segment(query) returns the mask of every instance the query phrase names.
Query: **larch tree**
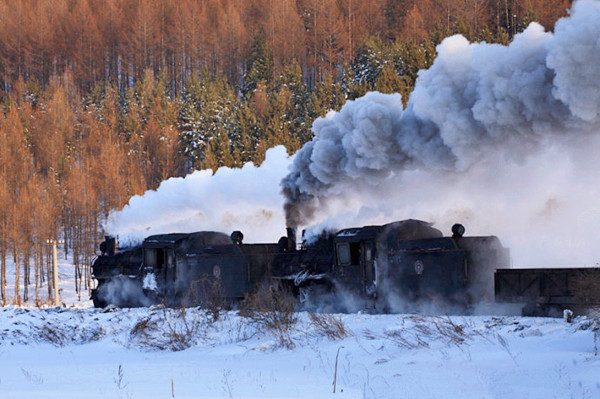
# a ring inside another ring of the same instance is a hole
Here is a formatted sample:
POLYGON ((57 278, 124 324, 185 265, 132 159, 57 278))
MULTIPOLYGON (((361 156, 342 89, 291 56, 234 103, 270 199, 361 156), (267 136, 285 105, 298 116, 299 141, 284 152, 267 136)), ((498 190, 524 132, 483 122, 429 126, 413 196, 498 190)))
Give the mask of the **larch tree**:
MULTIPOLYGON (((9 171, 12 167, 9 149, 7 145, 1 145, 0 148, 0 294, 3 307, 7 304, 6 281, 6 271, 7 267, 6 263, 8 250, 9 221, 10 217, 9 211, 9 205, 12 199, 10 194, 8 181, 9 177, 9 171)), ((8 131, 5 126, 5 118, 3 113, 0 113, 0 142, 5 144, 9 140, 7 136, 8 131)))
POLYGON ((32 162, 27 147, 27 140, 18 110, 16 106, 10 107, 4 122, 4 128, 5 140, 2 144, 7 147, 8 163, 11 167, 7 168, 7 172, 5 176, 11 199, 11 201, 8 205, 8 230, 4 239, 10 239, 10 243, 15 264, 15 291, 14 304, 21 305, 20 284, 20 269, 25 240, 22 229, 24 214, 20 202, 27 200, 24 195, 26 186, 31 169, 32 162))

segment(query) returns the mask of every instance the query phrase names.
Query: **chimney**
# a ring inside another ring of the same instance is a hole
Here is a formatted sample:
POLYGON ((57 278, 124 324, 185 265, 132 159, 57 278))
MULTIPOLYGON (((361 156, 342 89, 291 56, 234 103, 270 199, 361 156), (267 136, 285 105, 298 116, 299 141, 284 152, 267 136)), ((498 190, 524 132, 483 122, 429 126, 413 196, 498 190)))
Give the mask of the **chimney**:
POLYGON ((288 241, 288 246, 287 250, 290 251, 295 251, 296 249, 296 227, 288 227, 286 228, 288 241))
POLYGON ((110 256, 114 256, 117 248, 116 238, 111 236, 105 236, 106 248, 106 253, 110 256))

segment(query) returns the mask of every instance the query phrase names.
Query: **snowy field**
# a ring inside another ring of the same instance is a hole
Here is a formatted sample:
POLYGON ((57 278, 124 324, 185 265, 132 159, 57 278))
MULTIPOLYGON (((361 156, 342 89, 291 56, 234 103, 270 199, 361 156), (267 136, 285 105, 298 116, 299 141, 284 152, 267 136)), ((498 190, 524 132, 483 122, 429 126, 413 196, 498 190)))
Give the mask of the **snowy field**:
MULTIPOLYGON (((80 301, 74 290, 73 267, 69 259, 59 258, 62 306, 42 308, 9 306, 0 309, 0 398, 407 398, 600 398, 600 356, 595 356, 594 321, 587 317, 578 317, 571 324, 562 319, 504 316, 437 316, 349 314, 319 315, 314 321, 308 313, 296 313, 297 321, 287 332, 279 333, 233 311, 224 313, 215 321, 203 311, 189 308, 186 312, 158 308, 94 310, 84 292, 80 301)), ((45 285, 40 292, 47 296, 45 285)), ((15 278, 9 274, 9 284, 15 278)))
POLYGON ((297 321, 288 333, 273 332, 233 312, 222 313, 216 322, 203 311, 188 308, 187 312, 158 308, 104 310, 91 308, 21 308, 11 307, 0 308, 0 398, 377 398, 600 398, 600 357, 595 356, 594 321, 588 317, 578 317, 571 324, 562 319, 503 316, 439 316, 354 314, 320 315, 314 321, 308 313, 297 313, 297 321))

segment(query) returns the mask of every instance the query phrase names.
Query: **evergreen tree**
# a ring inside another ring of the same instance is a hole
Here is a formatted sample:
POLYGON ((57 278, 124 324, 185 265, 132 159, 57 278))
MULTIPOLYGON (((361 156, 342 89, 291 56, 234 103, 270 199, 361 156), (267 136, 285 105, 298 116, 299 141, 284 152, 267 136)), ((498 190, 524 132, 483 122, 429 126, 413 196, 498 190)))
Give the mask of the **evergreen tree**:
MULTIPOLYGON (((237 98, 233 90, 222 76, 211 77, 207 71, 203 71, 199 76, 190 78, 186 84, 181 101, 179 116, 180 142, 182 154, 189 168, 231 166, 234 159, 229 157, 235 144, 229 141, 228 132, 236 132, 235 110, 237 98), (220 152, 226 161, 206 159, 207 154, 213 157, 217 157, 220 152), (219 142, 212 145, 208 154, 208 147, 215 138, 219 142), (229 147, 225 152, 225 141, 229 147)), ((236 136, 235 141, 239 140, 236 136)))
POLYGON ((387 49, 383 41, 378 38, 372 37, 367 39, 360 45, 354 58, 351 63, 351 69, 353 74, 352 81, 352 85, 362 85, 372 90, 375 86, 378 77, 385 64, 387 49))
POLYGON ((240 167, 247 162, 256 160, 254 158, 260 135, 260 132, 256 118, 256 116, 247 102, 242 102, 239 106, 236 115, 235 138, 232 142, 233 150, 234 165, 240 167))
POLYGON ((418 75, 418 71, 424 69, 428 69, 432 64, 436 56, 435 45, 431 40, 426 40, 422 42, 416 42, 412 41, 406 42, 394 42, 394 55, 393 60, 395 69, 403 84, 399 86, 399 90, 405 105, 408 100, 410 94, 414 88, 418 75))
POLYGON ((404 80, 398 76, 397 72, 392 63, 388 61, 384 66, 378 76, 375 85, 378 92, 391 94, 392 93, 402 93, 406 89, 404 80))
POLYGON ((186 164, 186 172, 189 172, 202 158, 205 147, 206 147, 207 139, 201 129, 202 124, 200 114, 200 84, 197 78, 193 76, 186 82, 180 102, 178 127, 180 131, 180 145, 183 157, 186 164))
POLYGON ((333 77, 329 74, 324 74, 324 80, 316 85, 312 91, 309 106, 309 110, 308 114, 309 120, 314 121, 316 118, 324 116, 329 110, 339 110, 346 100, 346 96, 342 89, 341 83, 333 81, 333 77))
POLYGON ((310 94, 308 86, 303 80, 302 71, 298 63, 294 61, 293 63, 284 68, 279 78, 280 91, 285 89, 289 98, 286 105, 285 116, 287 127, 287 137, 285 143, 288 151, 293 152, 300 148, 306 141, 310 140, 311 135, 310 128, 312 122, 309 118, 309 110, 310 94))
POLYGON ((260 33, 253 38, 250 48, 246 63, 246 70, 247 72, 243 78, 244 84, 242 90, 242 94, 246 97, 252 94, 257 87, 258 83, 262 81, 269 87, 273 77, 273 56, 271 50, 268 48, 264 34, 260 33))

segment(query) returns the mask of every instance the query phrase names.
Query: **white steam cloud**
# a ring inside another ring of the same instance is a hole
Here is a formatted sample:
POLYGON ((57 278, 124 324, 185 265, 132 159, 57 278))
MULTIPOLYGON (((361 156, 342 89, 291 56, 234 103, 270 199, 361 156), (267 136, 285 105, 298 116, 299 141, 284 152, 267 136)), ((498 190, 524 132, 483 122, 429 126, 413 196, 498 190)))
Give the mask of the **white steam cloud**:
POLYGON ((583 266, 599 261, 600 239, 595 231, 600 224, 600 206, 596 204, 600 188, 597 176, 600 166, 596 153, 600 140, 600 1, 580 0, 574 4, 570 17, 558 21, 553 35, 534 22, 508 46, 469 42, 462 36, 447 37, 437 48, 438 56, 431 68, 421 72, 407 106, 403 109, 400 96, 372 93, 345 104, 341 111, 315 121, 313 128, 315 137, 296 154, 290 173, 283 181, 287 224, 294 226, 318 222, 314 230, 351 224, 380 223, 411 217, 432 221, 447 232, 453 222, 464 222, 469 234, 496 234, 512 249, 515 266, 583 266))
POLYGON ((213 175, 211 170, 197 171, 183 178, 171 178, 161 183, 157 190, 148 191, 142 196, 134 196, 122 210, 110 214, 105 226, 107 233, 118 236, 120 246, 136 244, 151 234, 180 233, 211 230, 229 233, 235 230, 243 231, 245 242, 272 242, 285 233, 283 206, 279 183, 286 174, 290 160, 283 146, 278 146, 267 151, 265 160, 259 168, 249 162, 240 169, 221 168, 213 175))

